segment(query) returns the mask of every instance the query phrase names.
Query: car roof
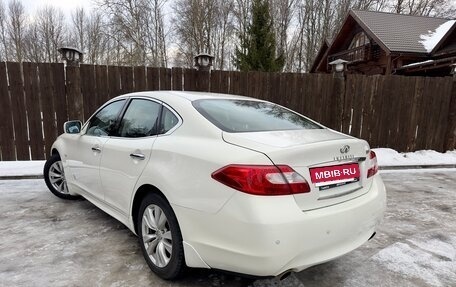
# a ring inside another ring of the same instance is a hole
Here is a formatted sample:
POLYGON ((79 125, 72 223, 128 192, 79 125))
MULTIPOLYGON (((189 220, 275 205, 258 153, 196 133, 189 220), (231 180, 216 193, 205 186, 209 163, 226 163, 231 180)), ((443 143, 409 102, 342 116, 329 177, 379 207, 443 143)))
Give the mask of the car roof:
POLYGON ((228 94, 216 93, 203 92, 185 91, 145 91, 143 92, 135 92, 127 94, 122 95, 115 98, 116 99, 125 98, 135 96, 148 97, 156 99, 165 101, 169 96, 178 97, 192 102, 193 101, 203 99, 233 99, 256 100, 260 100, 258 99, 242 96, 228 94))

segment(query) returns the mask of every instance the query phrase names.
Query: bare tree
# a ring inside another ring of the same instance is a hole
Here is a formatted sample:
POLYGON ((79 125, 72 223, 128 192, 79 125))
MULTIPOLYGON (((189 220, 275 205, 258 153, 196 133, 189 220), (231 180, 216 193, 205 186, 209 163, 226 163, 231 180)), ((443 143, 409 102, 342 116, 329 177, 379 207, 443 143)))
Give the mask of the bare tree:
POLYGON ((71 16, 72 20, 72 25, 73 31, 75 31, 76 32, 72 40, 73 44, 77 48, 84 52, 86 48, 85 46, 87 42, 87 31, 86 31, 88 19, 85 8, 80 7, 82 8, 77 8, 72 14, 71 16))
POLYGON ((99 4, 103 9, 108 20, 111 31, 109 35, 111 44, 115 43, 117 55, 123 59, 117 58, 122 63, 133 65, 166 65, 167 60, 165 23, 163 17, 163 7, 168 0, 101 0, 99 4))
POLYGON ((26 61, 34 62, 38 63, 39 62, 45 62, 46 58, 45 54, 43 50, 43 40, 40 33, 38 25, 36 23, 32 23, 27 30, 24 39, 24 52, 26 61))
POLYGON ((9 60, 8 53, 8 48, 9 46, 7 36, 7 24, 6 11, 5 6, 3 0, 0 0, 0 61, 7 61, 9 60))
POLYGON ((96 11, 92 11, 89 16, 83 8, 79 8, 72 13, 72 26, 77 33, 72 37, 71 42, 78 49, 85 53, 84 59, 85 63, 96 64, 108 63, 108 51, 109 34, 106 30, 108 25, 105 20, 102 14, 96 11))
POLYGON ((47 6, 37 11, 35 22, 35 24, 37 27, 39 35, 41 39, 42 48, 45 56, 45 61, 50 62, 56 62, 59 60, 59 56, 58 49, 63 45, 63 41, 66 30, 64 15, 62 11, 54 7, 50 6, 47 6))
POLYGON ((24 7, 20 0, 11 0, 8 5, 8 11, 9 17, 7 23, 7 32, 12 53, 12 59, 18 62, 23 62, 24 46, 24 40, 26 21, 26 16, 24 7))
MULTIPOLYGON (((235 0, 234 11, 234 26, 235 31, 238 35, 237 39, 238 38, 246 38, 246 36, 251 18, 251 10, 252 0, 235 0)), ((241 51, 244 53, 247 51, 241 51)))
POLYGON ((180 62, 192 67, 193 57, 199 53, 206 52, 215 56, 215 68, 222 69, 226 66, 227 58, 228 43, 233 35, 233 14, 234 2, 221 0, 177 0, 173 8, 174 12, 174 28, 178 52, 178 57, 181 57, 180 62))
POLYGON ((290 25, 294 17, 295 9, 297 7, 296 0, 270 0, 270 5, 271 15, 273 18, 273 23, 275 31, 278 55, 282 55, 286 61, 285 62, 284 71, 291 71, 291 63, 287 60, 291 58, 288 54, 289 53, 288 49, 290 45, 288 37, 290 25))
POLYGON ((404 14, 423 16, 439 16, 456 17, 456 9, 454 0, 393 0, 390 4, 390 11, 397 13, 404 14))

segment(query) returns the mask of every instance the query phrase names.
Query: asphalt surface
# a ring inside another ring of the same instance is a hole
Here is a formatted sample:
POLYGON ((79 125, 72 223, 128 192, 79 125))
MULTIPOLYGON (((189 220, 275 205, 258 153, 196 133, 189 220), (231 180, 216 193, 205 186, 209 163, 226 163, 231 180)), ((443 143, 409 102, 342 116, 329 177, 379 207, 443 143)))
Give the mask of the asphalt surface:
POLYGON ((272 280, 250 280, 209 270, 192 270, 179 282, 168 282, 161 280, 150 272, 141 254, 137 238, 121 224, 85 200, 71 201, 60 200, 49 192, 41 179, 0 180, 0 286, 228 286, 251 286, 255 287, 268 286, 426 286, 456 286, 456 175, 456 169, 427 171, 398 171, 381 173, 388 191, 388 206, 385 218, 377 233, 376 237, 358 249, 334 261, 310 268, 279 282, 272 280))

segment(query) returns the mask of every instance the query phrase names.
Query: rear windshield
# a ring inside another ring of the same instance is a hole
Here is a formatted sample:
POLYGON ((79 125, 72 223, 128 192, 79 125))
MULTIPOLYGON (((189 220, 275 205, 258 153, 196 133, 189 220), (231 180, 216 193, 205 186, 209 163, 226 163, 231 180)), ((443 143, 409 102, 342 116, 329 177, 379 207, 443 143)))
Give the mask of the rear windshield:
POLYGON ((269 131, 290 130, 313 129, 323 128, 302 116, 277 105, 271 103, 247 100, 219 99, 202 99, 193 102, 193 106, 207 119, 223 131, 230 132, 248 132, 269 131))

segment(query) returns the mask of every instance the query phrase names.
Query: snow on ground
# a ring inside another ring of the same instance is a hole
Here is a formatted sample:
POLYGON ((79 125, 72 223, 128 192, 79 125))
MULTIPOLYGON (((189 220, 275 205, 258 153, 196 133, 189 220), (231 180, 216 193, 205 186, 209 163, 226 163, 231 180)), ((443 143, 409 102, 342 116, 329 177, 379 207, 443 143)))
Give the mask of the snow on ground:
POLYGON ((0 176, 12 176, 33 175, 42 175, 45 161, 2 161, 0 164, 0 176))
MULTIPOLYGON (((398 166, 431 165, 437 165, 448 164, 456 165, 456 151, 448 151, 445 153, 441 153, 431 150, 424 150, 406 153, 399 153, 393 149, 385 148, 378 148, 373 149, 377 155, 377 159, 380 166, 398 166)), ((27 175, 29 176, 42 175, 45 161, 4 161, 0 163, 0 176, 20 176, 27 175)))
POLYGON ((403 153, 399 153, 393 149, 385 148, 377 148, 372 150, 376 153, 378 162, 380 166, 396 166, 419 165, 433 165, 452 164, 456 164, 456 150, 448 151, 444 153, 440 153, 433 150, 422 150, 414 152, 403 153))
POLYGON ((433 32, 434 31, 429 31, 429 33, 424 35, 420 35, 421 41, 419 41, 429 53, 430 53, 450 29, 456 22, 456 20, 449 20, 441 25, 433 32))
POLYGON ((427 285, 441 287, 446 286, 441 283, 442 278, 449 282, 456 280, 456 275, 453 270, 456 270, 456 237, 450 237, 448 242, 444 242, 435 238, 431 238, 411 239, 406 242, 397 242, 378 252, 378 253, 371 258, 391 271, 395 272, 412 279, 414 278, 423 280, 427 285))

